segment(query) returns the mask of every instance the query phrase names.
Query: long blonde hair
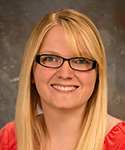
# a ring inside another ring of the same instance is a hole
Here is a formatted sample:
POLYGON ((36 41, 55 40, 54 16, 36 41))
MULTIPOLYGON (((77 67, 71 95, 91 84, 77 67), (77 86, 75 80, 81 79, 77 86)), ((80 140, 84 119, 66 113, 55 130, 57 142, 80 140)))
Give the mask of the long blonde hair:
POLYGON ((86 108, 85 114, 83 118, 83 125, 81 131, 81 135, 79 139, 78 143, 75 150, 101 150, 104 140, 106 123, 107 107, 107 90, 106 67, 106 63, 105 52, 101 38, 98 31, 92 22, 88 17, 83 14, 71 9, 64 10, 62 9, 48 14, 41 19, 34 29, 29 39, 24 55, 23 63, 21 69, 19 86, 17 102, 16 111, 16 129, 18 145, 18 150, 35 150, 35 149, 39 150, 45 148, 45 139, 44 126, 38 116, 36 118, 36 111, 38 104, 40 107, 40 101, 39 96, 35 87, 31 82, 32 78, 32 69, 34 58, 37 53, 46 34, 53 26, 58 25, 62 25, 65 31, 67 36, 67 40, 72 49, 75 54, 79 56, 84 55, 83 49, 86 47, 87 51, 93 59, 97 61, 97 79, 94 91, 91 97, 88 101, 86 108))

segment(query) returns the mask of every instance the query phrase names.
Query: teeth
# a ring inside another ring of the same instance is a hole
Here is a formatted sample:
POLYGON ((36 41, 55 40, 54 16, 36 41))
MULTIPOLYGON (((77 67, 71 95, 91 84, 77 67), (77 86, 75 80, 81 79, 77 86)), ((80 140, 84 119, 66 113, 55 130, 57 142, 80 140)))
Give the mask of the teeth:
POLYGON ((62 91, 72 91, 76 89, 77 88, 73 86, 69 87, 64 87, 56 85, 53 85, 54 88, 62 91))

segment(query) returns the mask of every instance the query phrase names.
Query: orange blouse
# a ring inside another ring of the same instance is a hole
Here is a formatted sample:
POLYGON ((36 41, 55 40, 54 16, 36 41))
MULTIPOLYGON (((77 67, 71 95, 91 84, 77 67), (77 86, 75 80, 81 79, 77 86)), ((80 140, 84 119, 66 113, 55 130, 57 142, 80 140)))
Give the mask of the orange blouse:
MULTIPOLYGON (((125 122, 121 122, 119 123, 111 129, 109 133, 106 135, 103 147, 103 150, 125 150, 125 122)), ((17 143, 15 131, 15 122, 11 122, 5 126, 0 132, 0 150, 17 150, 17 143)))

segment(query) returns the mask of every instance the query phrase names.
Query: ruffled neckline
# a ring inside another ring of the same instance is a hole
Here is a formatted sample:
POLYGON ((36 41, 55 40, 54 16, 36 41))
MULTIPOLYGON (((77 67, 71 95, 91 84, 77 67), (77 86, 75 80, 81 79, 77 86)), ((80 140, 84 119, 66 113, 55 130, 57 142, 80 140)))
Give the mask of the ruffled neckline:
POLYGON ((113 127, 112 127, 108 133, 106 134, 105 138, 109 136, 110 133, 114 132, 117 127, 121 126, 125 126, 125 122, 123 121, 122 121, 118 123, 113 127))
POLYGON ((110 150, 108 149, 115 150, 121 150, 125 149, 125 122, 120 122, 114 126, 107 134, 105 137, 103 148, 103 150, 110 150))

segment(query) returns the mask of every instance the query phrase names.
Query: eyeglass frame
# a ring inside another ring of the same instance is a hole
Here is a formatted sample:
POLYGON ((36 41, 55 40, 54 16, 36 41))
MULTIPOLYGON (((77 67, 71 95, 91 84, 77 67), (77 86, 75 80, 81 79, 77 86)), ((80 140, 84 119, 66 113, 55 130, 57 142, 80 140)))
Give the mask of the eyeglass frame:
POLYGON ((92 70, 96 68, 96 66, 97 62, 94 60, 87 58, 83 57, 79 57, 65 58, 57 55, 51 54, 43 54, 39 55, 36 55, 34 60, 36 60, 34 61, 44 67, 49 68, 59 68, 63 65, 65 61, 68 61, 68 63, 71 69, 77 71, 84 72, 92 70), (71 63, 70 65, 70 60, 74 59, 78 59, 81 58, 88 60, 93 62, 91 63, 93 63, 91 68, 87 70, 80 70, 72 68, 71 63), (61 58, 63 60, 60 66, 56 67, 52 67, 46 66, 40 63, 40 57, 42 56, 53 56, 61 58))

